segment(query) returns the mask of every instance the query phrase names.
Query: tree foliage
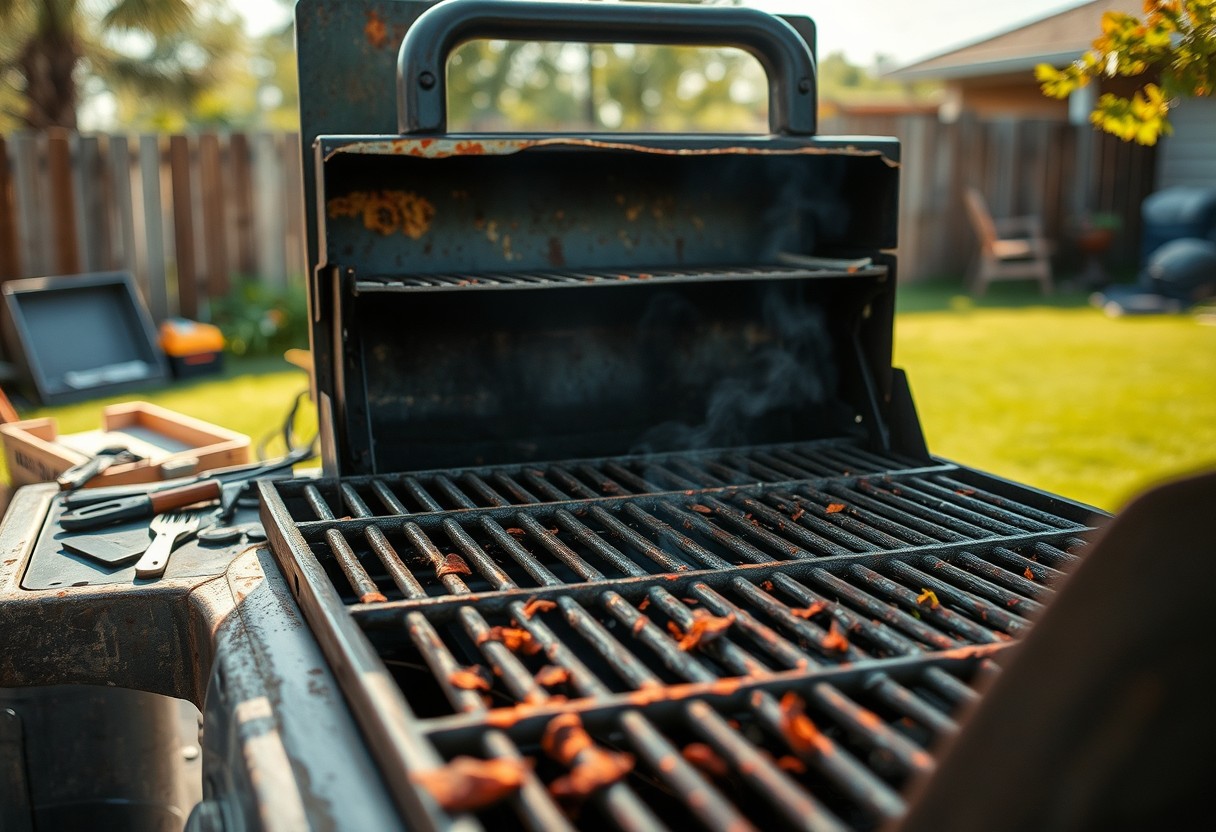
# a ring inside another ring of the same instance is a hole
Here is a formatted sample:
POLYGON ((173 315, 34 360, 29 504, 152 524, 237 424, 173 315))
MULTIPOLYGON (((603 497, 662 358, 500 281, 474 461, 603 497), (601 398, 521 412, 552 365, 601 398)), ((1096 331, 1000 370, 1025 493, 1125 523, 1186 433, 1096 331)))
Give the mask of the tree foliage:
POLYGON ((240 32, 239 18, 227 10, 222 0, 0 0, 0 127, 6 123, 38 129, 50 127, 76 128, 83 84, 93 89, 181 105, 210 86, 240 32))
POLYGON ((1143 145, 1154 145, 1161 134, 1171 134, 1168 111, 1173 101, 1181 97, 1211 95, 1216 88, 1216 0, 1145 0, 1142 17, 1108 10, 1101 19, 1101 33, 1090 50, 1061 70, 1044 63, 1035 69, 1044 94, 1060 99, 1099 78, 1156 76, 1157 81, 1145 83, 1128 98, 1106 92, 1098 98, 1090 120, 1104 131, 1143 145))

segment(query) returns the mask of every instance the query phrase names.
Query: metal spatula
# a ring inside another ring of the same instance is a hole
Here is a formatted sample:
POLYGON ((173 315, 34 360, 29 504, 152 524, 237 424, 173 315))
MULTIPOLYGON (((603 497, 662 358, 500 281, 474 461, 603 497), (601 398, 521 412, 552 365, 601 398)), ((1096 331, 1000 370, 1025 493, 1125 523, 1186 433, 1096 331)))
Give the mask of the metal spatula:
POLYGON ((159 578, 165 570, 171 552, 181 537, 198 529, 202 516, 200 512, 169 512, 157 515, 151 522, 150 528, 156 535, 151 544, 136 564, 136 578, 159 578))

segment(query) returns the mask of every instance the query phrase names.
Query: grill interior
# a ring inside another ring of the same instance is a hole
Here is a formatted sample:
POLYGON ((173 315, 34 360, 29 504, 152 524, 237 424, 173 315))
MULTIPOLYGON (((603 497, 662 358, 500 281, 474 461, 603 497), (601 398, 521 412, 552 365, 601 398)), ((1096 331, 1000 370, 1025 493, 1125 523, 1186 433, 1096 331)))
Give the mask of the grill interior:
MULTIPOLYGON (((687 826, 693 817, 704 829, 791 826, 816 829, 872 829, 903 811, 901 791, 915 775, 931 770, 933 743, 953 730, 957 707, 976 697, 971 685, 1007 643, 1025 633, 1082 547, 1089 516, 1083 507, 946 463, 866 450, 851 441, 821 441, 741 449, 263 484, 264 505, 277 555, 334 665, 347 663, 352 639, 367 648, 374 674, 393 683, 391 697, 372 696, 347 674, 348 695, 366 733, 379 736, 404 717, 411 727, 401 768, 427 767, 462 757, 532 760, 524 786, 514 797, 476 814, 488 826, 655 828, 687 826), (630 755, 630 773, 583 801, 561 797, 571 769, 544 751, 544 733, 556 716, 577 713, 597 749, 630 755)), ((443 827, 449 815, 430 805, 429 822, 443 827)), ((418 789, 406 774, 393 790, 418 789)))

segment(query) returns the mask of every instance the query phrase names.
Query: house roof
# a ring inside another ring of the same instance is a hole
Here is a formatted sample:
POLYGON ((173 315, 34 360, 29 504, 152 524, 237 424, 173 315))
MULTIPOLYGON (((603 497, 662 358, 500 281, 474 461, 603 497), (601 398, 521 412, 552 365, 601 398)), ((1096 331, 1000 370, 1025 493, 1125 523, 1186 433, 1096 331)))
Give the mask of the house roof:
POLYGON ((1143 14, 1143 0, 1095 0, 1090 2, 921 60, 891 72, 887 77, 904 80, 969 78, 1027 71, 1044 62, 1062 66, 1090 48, 1100 31, 1099 24, 1104 11, 1118 11, 1139 16, 1143 14))

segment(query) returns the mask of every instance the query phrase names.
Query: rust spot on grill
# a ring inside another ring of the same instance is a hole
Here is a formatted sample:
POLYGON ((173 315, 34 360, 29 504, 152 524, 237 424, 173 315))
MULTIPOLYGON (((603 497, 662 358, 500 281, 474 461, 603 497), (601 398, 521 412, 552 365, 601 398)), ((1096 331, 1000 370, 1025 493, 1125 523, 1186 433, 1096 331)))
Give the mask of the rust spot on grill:
POLYGON ((639 635, 641 632, 649 622, 648 616, 640 615, 635 619, 630 631, 635 636, 639 635))
POLYGON ((492 640, 502 643, 513 652, 521 652, 527 655, 533 655, 541 651, 541 646, 528 631, 519 628, 494 626, 477 638, 477 643, 482 644, 492 640))
POLYGON ((791 520, 798 521, 805 513, 805 508, 799 507, 791 516, 791 520))
POLYGON ((817 601, 805 608, 800 608, 790 609, 790 614, 799 618, 808 619, 824 611, 827 606, 823 603, 817 601))
POLYGON ((548 722, 541 740, 541 747, 544 753, 562 765, 572 766, 571 772, 550 783, 549 790, 554 797, 565 800, 579 800, 619 780, 632 770, 635 761, 631 755, 603 750, 595 745, 576 714, 561 714, 548 722))
POLYGON ((685 632, 673 622, 668 622, 668 627, 674 637, 679 640, 678 645, 681 650, 688 651, 702 644, 708 643, 718 638, 735 623, 735 618, 733 614, 723 617, 714 616, 703 610, 698 610, 693 612, 693 622, 685 632))
POLYGON ((546 665, 539 670, 535 677, 537 684, 543 687, 554 687, 563 684, 569 680, 569 671, 565 668, 553 665, 546 665))
POLYGON ((1032 581, 1035 579, 1035 575, 1029 566, 1024 570, 1024 575, 1027 579, 1032 581))
POLYGON ((713 510, 705 505, 699 504, 692 504, 690 507, 692 510, 702 514, 712 514, 713 510))
POLYGON ((360 598, 360 603, 368 604, 373 603, 386 602, 387 598, 383 594, 378 591, 372 591, 363 594, 360 598))
POLYGON ((383 19, 373 10, 367 12, 367 20, 364 29, 365 38, 370 45, 376 49, 380 49, 384 47, 388 40, 388 34, 387 27, 383 19))
POLYGON ((638 605, 637 608, 639 611, 643 611, 647 609, 651 602, 649 597, 644 597, 638 605))
POLYGON ((461 155, 482 155, 487 152, 484 144, 479 141, 462 141, 456 143, 454 147, 455 153, 461 155))
POLYGON ((1002 649, 1002 645, 998 643, 970 645, 943 651, 937 654, 937 658, 948 659, 966 659, 985 658, 998 652, 1002 649))
POLYGON ((458 554, 448 554, 436 571, 437 578, 452 574, 471 575, 472 571, 465 561, 458 554))
POLYGON ((686 761, 704 774, 712 778, 724 779, 729 776, 729 768, 725 761, 709 745, 702 743, 690 743, 681 750, 681 754, 686 761))
POLYGON ((830 624, 829 631, 821 643, 824 649, 844 653, 849 649, 849 642, 847 638, 838 626, 834 619, 830 624))
POLYGON ((805 714, 805 702, 794 692, 786 692, 779 701, 782 715, 781 728, 791 747, 800 754, 818 753, 823 754, 831 753, 832 747, 830 742, 805 714))
POLYGON ((448 677, 448 681, 452 686, 462 690, 468 690, 486 692, 490 691, 492 687, 492 676, 483 666, 476 666, 460 668, 451 672, 448 677))
POLYGON ((544 599, 531 599, 525 605, 523 611, 523 615, 526 619, 530 619, 537 613, 550 611, 558 607, 555 601, 544 599))
POLYGON ((563 765, 571 765, 579 753, 594 746, 592 739, 583 727, 580 717, 576 714, 562 714, 555 717, 548 722, 541 739, 541 747, 545 754, 563 765))
POLYGON ((799 759, 791 755, 784 755, 776 760, 776 764, 781 770, 794 775, 801 775, 806 773, 806 765, 799 759))
POLYGON ((370 191, 352 191, 348 195, 330 198, 326 204, 328 218, 353 217, 360 218, 367 229, 386 236, 399 232, 413 239, 419 239, 429 232, 431 222, 435 214, 435 207, 430 201, 410 191, 392 190, 374 190, 370 191))
POLYGON ((837 503, 831 503, 825 508, 826 513, 831 514, 838 513, 844 511, 846 507, 845 504, 837 503))
POLYGON ((560 238, 553 236, 548 239, 548 260, 549 264, 556 268, 564 267, 566 264, 563 247, 560 238))
POLYGON ((714 694, 726 696, 732 694, 737 691, 741 684, 741 679, 737 678, 720 679, 712 683, 709 688, 710 692, 714 694))
POLYGON ((859 722, 870 731, 876 731, 883 727, 884 723, 878 715, 865 708, 859 710, 856 716, 859 722))
POLYGON ((530 768, 529 761, 505 759, 483 760, 460 755, 444 766, 428 770, 411 772, 410 779, 427 790, 441 807, 450 812, 476 811, 498 802, 519 790, 530 768))

